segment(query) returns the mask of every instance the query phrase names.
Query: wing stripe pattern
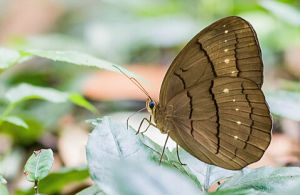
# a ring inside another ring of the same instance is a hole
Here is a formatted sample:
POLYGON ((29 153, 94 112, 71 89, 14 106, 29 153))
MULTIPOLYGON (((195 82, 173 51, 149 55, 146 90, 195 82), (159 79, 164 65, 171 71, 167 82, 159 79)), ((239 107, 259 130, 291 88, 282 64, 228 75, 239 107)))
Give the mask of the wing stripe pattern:
POLYGON ((212 89, 214 86, 214 80, 211 80, 211 85, 209 89, 209 92, 211 96, 215 106, 216 112, 216 119, 217 127, 217 131, 216 135, 218 140, 217 145, 216 155, 217 153, 218 155, 220 148, 220 123, 219 110, 216 99, 215 100, 215 96, 213 92, 212 93, 212 89))
POLYGON ((174 60, 165 77, 162 86, 155 121, 158 126, 168 128, 170 136, 181 146, 197 158, 205 162, 230 169, 240 169, 255 161, 259 160, 270 143, 272 122, 268 107, 261 89, 263 81, 263 64, 259 44, 254 30, 248 22, 238 17, 228 17, 214 23, 203 30, 190 41, 174 60))

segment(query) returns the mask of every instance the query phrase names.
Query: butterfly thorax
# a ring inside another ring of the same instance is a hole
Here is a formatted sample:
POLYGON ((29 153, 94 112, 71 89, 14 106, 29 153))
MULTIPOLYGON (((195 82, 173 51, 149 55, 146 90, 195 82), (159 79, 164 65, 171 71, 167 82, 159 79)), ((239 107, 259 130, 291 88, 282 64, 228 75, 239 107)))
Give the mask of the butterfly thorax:
POLYGON ((156 122, 156 127, 164 134, 168 133, 169 130, 173 128, 171 126, 172 124, 169 119, 169 115, 168 113, 172 112, 172 110, 169 106, 168 108, 164 107, 162 107, 159 103, 156 107, 154 116, 152 114, 155 124, 156 122))

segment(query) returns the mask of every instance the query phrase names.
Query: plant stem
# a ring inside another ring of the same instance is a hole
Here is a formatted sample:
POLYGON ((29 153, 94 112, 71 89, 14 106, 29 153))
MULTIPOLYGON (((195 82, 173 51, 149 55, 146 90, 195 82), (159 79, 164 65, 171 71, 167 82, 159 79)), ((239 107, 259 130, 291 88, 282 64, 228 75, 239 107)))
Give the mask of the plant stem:
POLYGON ((35 192, 36 195, 38 194, 38 180, 35 180, 34 188, 35 192))

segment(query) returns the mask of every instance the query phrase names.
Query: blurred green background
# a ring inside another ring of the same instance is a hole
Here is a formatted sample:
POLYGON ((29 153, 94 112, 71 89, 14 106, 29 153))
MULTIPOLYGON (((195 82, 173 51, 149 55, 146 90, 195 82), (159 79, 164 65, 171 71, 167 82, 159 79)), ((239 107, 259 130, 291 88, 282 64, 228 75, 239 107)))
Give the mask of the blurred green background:
MULTIPOLYGON (((133 0, 124 1, 120 0, 67 0, 63 1, 55 0, 0 0, 0 44, 5 47, 30 49, 73 50, 91 54, 100 58, 119 64, 130 66, 134 64, 143 67, 155 66, 164 70, 189 40, 202 29, 213 22, 226 16, 237 15, 243 17, 252 24, 257 33, 263 53, 265 81, 263 88, 272 112, 274 124, 273 131, 274 135, 272 143, 260 165, 267 164, 277 166, 300 165, 300 4, 300 0, 258 0, 254 1, 238 0, 133 0)), ((50 147, 56 152, 54 170, 59 170, 63 167, 77 167, 85 162, 85 145, 89 127, 84 121, 98 116, 83 108, 76 106, 70 102, 56 103, 40 100, 29 100, 19 104, 12 112, 25 120, 30 128, 26 129, 7 123, 1 123, 0 128, 0 172, 8 181, 8 186, 11 191, 17 189, 27 190, 31 184, 26 183, 22 172, 22 168, 27 157, 36 149, 50 147)), ((7 104, 7 100, 4 95, 9 89, 21 83, 27 83, 38 86, 54 88, 61 91, 81 93, 98 108, 101 116, 113 114, 121 118, 119 112, 126 119, 131 111, 135 111, 144 106, 144 102, 138 97, 127 98, 119 94, 110 100, 100 95, 93 95, 94 91, 87 93, 86 88, 93 84, 99 92, 112 82, 117 82, 112 79, 104 83, 86 81, 99 70, 94 68, 80 67, 60 62, 56 62, 40 58, 33 59, 16 65, 3 72, 0 77, 0 110, 5 111, 7 104)), ((81 181, 87 177, 82 177, 77 185, 67 188, 65 184, 59 188, 61 194, 72 194, 90 183, 81 181)), ((115 91, 119 90, 124 87, 120 85, 115 91)), ((140 93, 136 88, 136 94, 140 93)))

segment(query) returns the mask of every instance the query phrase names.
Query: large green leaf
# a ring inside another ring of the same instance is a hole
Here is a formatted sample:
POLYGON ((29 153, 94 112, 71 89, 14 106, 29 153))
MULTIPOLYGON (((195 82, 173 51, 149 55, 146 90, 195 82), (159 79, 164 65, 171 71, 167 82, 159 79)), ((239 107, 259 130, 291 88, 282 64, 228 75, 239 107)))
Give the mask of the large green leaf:
MULTIPOLYGON (((191 173, 197 177, 197 179, 202 185, 206 190, 211 186, 217 182, 223 179, 231 176, 235 174, 240 171, 234 171, 225 169, 215 166, 207 164, 199 160, 180 148, 179 153, 182 162, 186 164, 187 164, 187 166, 183 166, 186 170, 186 171, 191 173)), ((175 152, 175 148, 173 152, 174 154, 175 152)))
POLYGON ((27 161, 24 168, 24 172, 27 177, 27 181, 28 180, 32 182, 39 181, 48 175, 49 172, 54 162, 54 160, 53 153, 51 149, 45 149, 47 150, 41 149, 43 150, 35 151, 27 161))
POLYGON ((115 190, 121 195, 154 195, 175 195, 182 194, 195 195, 199 195, 203 194, 188 178, 172 169, 166 167, 151 163, 148 161, 142 161, 135 159, 135 161, 120 161, 115 164, 112 169, 112 180, 115 186, 115 190))
POLYGON ((273 194, 279 191, 285 191, 297 185, 299 185, 300 181, 300 167, 289 167, 275 168, 266 166, 261 168, 253 169, 245 169, 224 182, 220 186, 218 190, 231 189, 254 189, 261 194, 266 193, 273 194))
MULTIPOLYGON (((61 194, 62 189, 66 187, 69 184, 74 184, 74 182, 81 182, 88 178, 89 175, 87 167, 79 167, 77 168, 63 168, 56 172, 52 172, 39 182, 39 192, 43 194, 61 194)), ((15 194, 17 195, 30 195, 34 193, 34 189, 31 189, 27 191, 19 191, 15 194)))
MULTIPOLYGON (((90 122, 96 126, 93 132, 90 136, 87 148, 87 153, 88 163, 94 163, 93 167, 90 167, 91 177, 99 182, 97 183, 103 183, 104 180, 110 177, 111 170, 108 169, 103 159, 108 160, 108 165, 114 159, 124 159, 137 158, 147 160, 151 159, 158 165, 163 147, 154 142, 146 136, 141 134, 137 135, 134 135, 134 131, 127 130, 125 125, 105 117, 104 119, 91 120, 90 122), (131 151, 136 151, 132 157, 131 155, 131 151), (94 168, 98 166, 98 170, 94 168), (146 153, 147 158, 144 158, 146 153), (124 149, 122 145, 126 146, 124 149)), ((162 165, 165 166, 170 167, 188 176, 200 189, 203 185, 207 189, 212 185, 223 178, 232 176, 236 172, 227 170, 206 164, 200 161, 181 149, 180 151, 180 155, 183 162, 187 164, 186 166, 179 163, 177 157, 176 150, 170 151, 166 147, 162 161, 162 165)), ((99 184, 99 187, 107 192, 105 188, 109 185, 103 186, 99 184)))
POLYGON ((274 90, 276 91, 271 91, 267 93, 266 94, 267 102, 269 103, 271 112, 276 115, 287 118, 295 120, 300 121, 300 93, 298 92, 283 90, 274 90))
POLYGON ((90 121, 95 125, 96 125, 93 131, 89 136, 89 137, 86 149, 87 157, 88 164, 91 177, 96 184, 108 194, 114 194, 115 192, 114 182, 111 180, 112 176, 111 163, 114 161, 122 159, 138 159, 142 161, 147 159, 146 151, 143 146, 142 142, 140 142, 137 136, 135 136, 133 132, 126 129, 126 125, 119 123, 113 122, 109 117, 104 117, 103 119, 99 119, 95 121, 90 121))

